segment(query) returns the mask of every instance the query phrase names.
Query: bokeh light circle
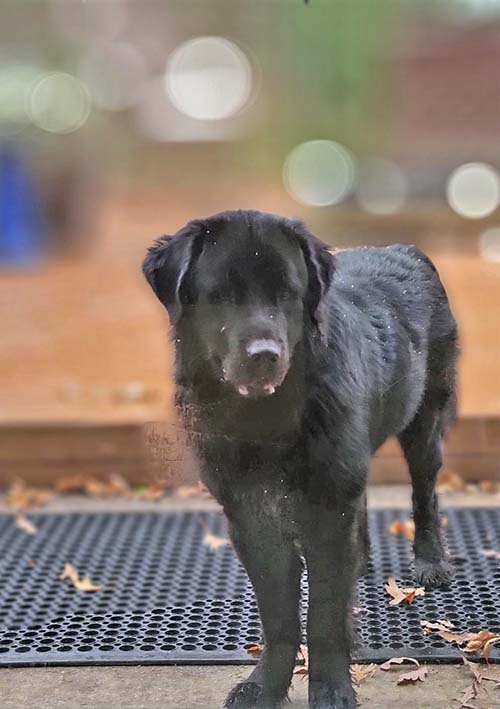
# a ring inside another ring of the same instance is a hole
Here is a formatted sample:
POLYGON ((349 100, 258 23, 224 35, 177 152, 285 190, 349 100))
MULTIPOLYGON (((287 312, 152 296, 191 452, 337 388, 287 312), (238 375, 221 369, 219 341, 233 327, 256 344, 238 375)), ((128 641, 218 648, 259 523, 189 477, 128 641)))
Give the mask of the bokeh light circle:
POLYGON ((85 84, 77 78, 69 74, 61 72, 53 72, 44 75, 35 85, 30 95, 29 108, 30 116, 33 123, 45 131, 57 133, 69 133, 79 129, 86 121, 90 113, 91 107, 91 100, 89 92, 85 84))
POLYGON ((400 210, 404 204, 408 194, 408 185, 406 175, 397 164, 389 160, 374 158, 364 163, 359 172, 356 194, 358 202, 363 209, 370 213, 378 215, 394 214, 400 210))
POLYGON ((500 227, 493 227, 485 230, 481 235, 479 239, 479 250, 481 258, 487 261, 500 264, 500 227))
POLYGON ((181 112, 192 118, 200 120, 219 120, 229 118, 242 110, 249 100, 252 92, 253 82, 251 65, 246 55, 236 44, 222 37, 199 37, 190 40, 177 47, 169 58, 164 77, 165 89, 173 105, 181 112))
POLYGON ((468 218, 484 218, 496 210, 500 203, 500 181, 497 171, 490 165, 483 163, 467 163, 459 167, 450 175, 447 185, 447 197, 450 207, 461 216, 468 218))
POLYGON ((313 140, 298 145, 290 152, 285 161, 283 169, 283 178, 286 189, 295 200, 304 204, 314 206, 325 206, 337 204, 347 197, 353 186, 355 173, 354 161, 349 151, 341 145, 333 141, 327 140, 313 140))

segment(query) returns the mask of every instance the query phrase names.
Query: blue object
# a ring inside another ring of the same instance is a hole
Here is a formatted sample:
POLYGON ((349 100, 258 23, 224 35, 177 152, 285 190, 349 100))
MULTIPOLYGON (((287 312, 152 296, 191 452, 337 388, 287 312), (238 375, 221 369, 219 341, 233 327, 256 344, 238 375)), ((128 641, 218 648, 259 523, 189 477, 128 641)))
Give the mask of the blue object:
POLYGON ((42 211, 40 194, 36 186, 33 172, 19 147, 14 144, 6 144, 0 148, 0 265, 29 266, 39 261, 45 250, 47 233, 45 219, 42 211))

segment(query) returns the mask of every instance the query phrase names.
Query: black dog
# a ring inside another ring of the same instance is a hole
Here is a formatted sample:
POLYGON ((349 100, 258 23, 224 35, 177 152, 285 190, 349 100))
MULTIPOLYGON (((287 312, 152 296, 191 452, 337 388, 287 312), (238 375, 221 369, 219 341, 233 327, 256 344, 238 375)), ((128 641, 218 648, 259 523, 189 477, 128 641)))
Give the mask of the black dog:
POLYGON ((177 396, 201 464, 202 478, 226 512, 233 544, 254 585, 264 632, 265 650, 248 680, 233 689, 226 701, 227 708, 276 707, 287 695, 299 641, 299 584, 303 562, 307 565, 309 585, 308 641, 310 705, 317 709, 352 708, 356 703, 349 675, 351 637, 350 608, 355 579, 365 566, 368 552, 365 489, 372 453, 391 435, 397 435, 410 468, 415 526, 415 567, 418 582, 430 587, 446 583, 450 576, 440 531, 435 479, 442 462, 442 437, 455 412, 456 325, 436 270, 428 258, 413 246, 397 245, 381 248, 365 248, 333 254, 299 222, 254 211, 228 212, 190 223, 173 237, 161 237, 149 251, 143 266, 146 277, 170 315, 175 345, 177 396))

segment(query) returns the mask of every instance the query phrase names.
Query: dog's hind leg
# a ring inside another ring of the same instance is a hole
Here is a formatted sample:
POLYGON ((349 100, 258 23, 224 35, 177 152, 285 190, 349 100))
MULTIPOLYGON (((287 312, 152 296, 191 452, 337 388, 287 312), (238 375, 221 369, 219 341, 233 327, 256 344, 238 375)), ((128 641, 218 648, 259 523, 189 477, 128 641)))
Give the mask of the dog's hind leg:
POLYGON ((230 709, 275 709, 286 699, 291 679, 300 640, 299 606, 302 563, 291 541, 282 539, 278 529, 263 518, 258 523, 253 512, 247 512, 244 519, 230 525, 230 533, 233 544, 249 576, 256 594, 264 635, 264 649, 257 665, 247 680, 235 686, 228 695, 224 706, 230 709))
POLYGON ((435 488, 437 476, 442 464, 442 441, 448 423, 454 418, 455 406, 454 373, 454 343, 445 347, 443 343, 443 347, 432 351, 431 367, 428 385, 422 402, 416 415, 407 428, 397 436, 409 467, 413 490, 413 511, 415 526, 415 540, 414 545, 417 582, 429 588, 445 585, 451 580, 452 569, 445 552, 439 514, 437 494, 435 488))
POLYGON ((368 573, 370 556, 370 544, 368 522, 367 497, 366 492, 364 492, 359 502, 358 519, 358 552, 359 556, 358 575, 362 576, 368 573))

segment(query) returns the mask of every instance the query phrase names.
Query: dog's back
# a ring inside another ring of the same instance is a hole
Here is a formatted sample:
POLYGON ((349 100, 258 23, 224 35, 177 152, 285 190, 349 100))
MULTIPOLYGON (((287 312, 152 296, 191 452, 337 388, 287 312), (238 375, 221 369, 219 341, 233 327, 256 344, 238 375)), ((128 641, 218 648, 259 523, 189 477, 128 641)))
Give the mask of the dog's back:
POLYGON ((366 383, 375 387, 372 423, 376 429, 373 434, 373 449, 377 448, 388 435, 396 434, 410 422, 426 394, 442 399, 448 421, 454 417, 455 401, 455 362, 457 354, 457 328, 443 287, 436 269, 430 259, 414 246, 398 244, 385 247, 366 247, 338 252, 336 256, 336 272, 331 297, 333 311, 346 311, 354 346, 371 372, 366 383))

